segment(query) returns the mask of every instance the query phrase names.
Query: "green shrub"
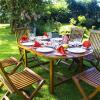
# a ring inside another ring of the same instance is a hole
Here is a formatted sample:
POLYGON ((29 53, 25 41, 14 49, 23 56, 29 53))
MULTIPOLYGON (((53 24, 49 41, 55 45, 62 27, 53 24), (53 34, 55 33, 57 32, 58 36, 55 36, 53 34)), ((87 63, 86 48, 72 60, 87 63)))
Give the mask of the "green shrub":
POLYGON ((75 25, 77 21, 76 22, 75 18, 70 18, 70 23, 71 25, 75 25))
POLYGON ((85 16, 78 16, 78 19, 79 23, 77 24, 81 25, 85 23, 86 21, 86 20, 85 16))

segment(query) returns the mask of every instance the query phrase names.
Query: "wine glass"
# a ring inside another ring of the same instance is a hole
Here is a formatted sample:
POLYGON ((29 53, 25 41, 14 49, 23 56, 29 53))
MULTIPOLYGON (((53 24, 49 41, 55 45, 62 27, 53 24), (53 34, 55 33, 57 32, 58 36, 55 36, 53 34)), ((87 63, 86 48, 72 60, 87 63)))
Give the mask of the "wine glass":
POLYGON ((30 33, 29 36, 29 40, 32 41, 35 39, 34 33, 30 33))

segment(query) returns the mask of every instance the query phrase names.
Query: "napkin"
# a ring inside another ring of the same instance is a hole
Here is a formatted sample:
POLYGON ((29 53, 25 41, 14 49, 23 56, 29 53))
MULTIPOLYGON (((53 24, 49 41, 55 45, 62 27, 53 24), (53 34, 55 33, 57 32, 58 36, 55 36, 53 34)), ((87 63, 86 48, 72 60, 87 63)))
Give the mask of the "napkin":
POLYGON ((44 36, 48 37, 48 33, 46 32, 44 32, 43 35, 44 36))
POLYGON ((83 42, 83 47, 88 48, 91 46, 91 42, 88 40, 87 40, 83 42))
POLYGON ((63 46, 61 46, 57 48, 57 52, 63 55, 66 55, 66 53, 63 46))
POLYGON ((34 41, 34 43, 33 47, 41 47, 41 45, 38 41, 34 41))
POLYGON ((29 38, 28 39, 27 35, 23 35, 20 39, 20 42, 28 42, 29 38))

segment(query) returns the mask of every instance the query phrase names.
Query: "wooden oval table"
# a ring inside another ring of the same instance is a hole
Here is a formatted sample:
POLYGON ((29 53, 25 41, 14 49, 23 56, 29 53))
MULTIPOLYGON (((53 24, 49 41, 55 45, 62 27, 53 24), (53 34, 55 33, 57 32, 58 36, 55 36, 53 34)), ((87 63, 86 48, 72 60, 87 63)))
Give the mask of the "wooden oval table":
POLYGON ((48 59, 49 59, 50 63, 50 93, 53 94, 54 94, 54 89, 55 85, 54 82, 54 61, 60 59, 72 59, 70 58, 74 59, 72 58, 78 58, 80 61, 79 60, 78 67, 80 71, 82 67, 83 57, 92 53, 94 51, 92 50, 86 50, 86 52, 82 53, 72 53, 66 50, 66 55, 62 56, 64 55, 55 55, 56 49, 54 49, 54 51, 46 53, 44 52, 40 52, 36 51, 36 48, 33 48, 29 46, 25 46, 21 44, 17 45, 24 50, 24 57, 25 61, 23 62, 25 62, 25 66, 27 66, 27 60, 25 54, 26 56, 26 51, 30 51, 31 53, 40 57, 42 57, 48 59))

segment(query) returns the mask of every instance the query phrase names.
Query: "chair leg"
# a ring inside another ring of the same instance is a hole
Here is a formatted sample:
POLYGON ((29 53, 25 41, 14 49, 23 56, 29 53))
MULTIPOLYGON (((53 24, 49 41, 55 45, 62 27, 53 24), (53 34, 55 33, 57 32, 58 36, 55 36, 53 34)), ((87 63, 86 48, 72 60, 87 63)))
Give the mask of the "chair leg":
POLYGON ((1 81, 0 83, 0 87, 1 89, 4 85, 1 81))
POLYGON ((30 100, 30 98, 28 94, 24 91, 23 90, 19 93, 18 94, 22 96, 23 96, 24 100, 30 100))
POLYGON ((100 61, 98 59, 95 65, 96 68, 99 72, 100 70, 100 69, 98 65, 99 65, 100 61))
POLYGON ((74 61, 73 59, 70 65, 67 61, 69 59, 63 59, 65 60, 60 59, 58 60, 57 60, 56 64, 57 66, 60 62, 66 65, 67 65, 68 69, 70 70, 74 62, 74 61))
POLYGON ((24 55, 23 51, 19 46, 19 51, 21 56, 19 60, 22 61, 23 65, 25 65, 24 60, 24 55))
POLYGON ((38 91, 42 86, 44 84, 44 80, 40 81, 39 85, 36 89, 35 91, 34 89, 31 95, 29 95, 23 90, 19 93, 18 91, 17 93, 23 96, 25 100, 32 100, 35 95, 36 95, 38 91))
POLYGON ((32 99, 37 93, 40 88, 41 88, 45 81, 43 80, 41 80, 39 84, 39 85, 35 91, 33 91, 33 93, 31 95, 29 100, 33 100, 32 99))
POLYGON ((8 96, 10 93, 11 92, 7 91, 4 96, 3 96, 1 100, 10 100, 8 97, 8 96))
POLYGON ((69 70, 71 70, 72 66, 74 63, 75 62, 73 58, 72 61, 69 67, 69 70))
POLYGON ((90 99, 94 97, 98 92, 97 88, 94 92, 89 95, 89 97, 90 99))
POLYGON ((58 65, 61 61, 61 59, 59 59, 58 61, 57 59, 56 65, 58 65))
POLYGON ((80 92, 83 97, 83 100, 90 100, 86 95, 84 91, 79 82, 79 79, 75 76, 71 78, 74 80, 74 81, 80 92))

